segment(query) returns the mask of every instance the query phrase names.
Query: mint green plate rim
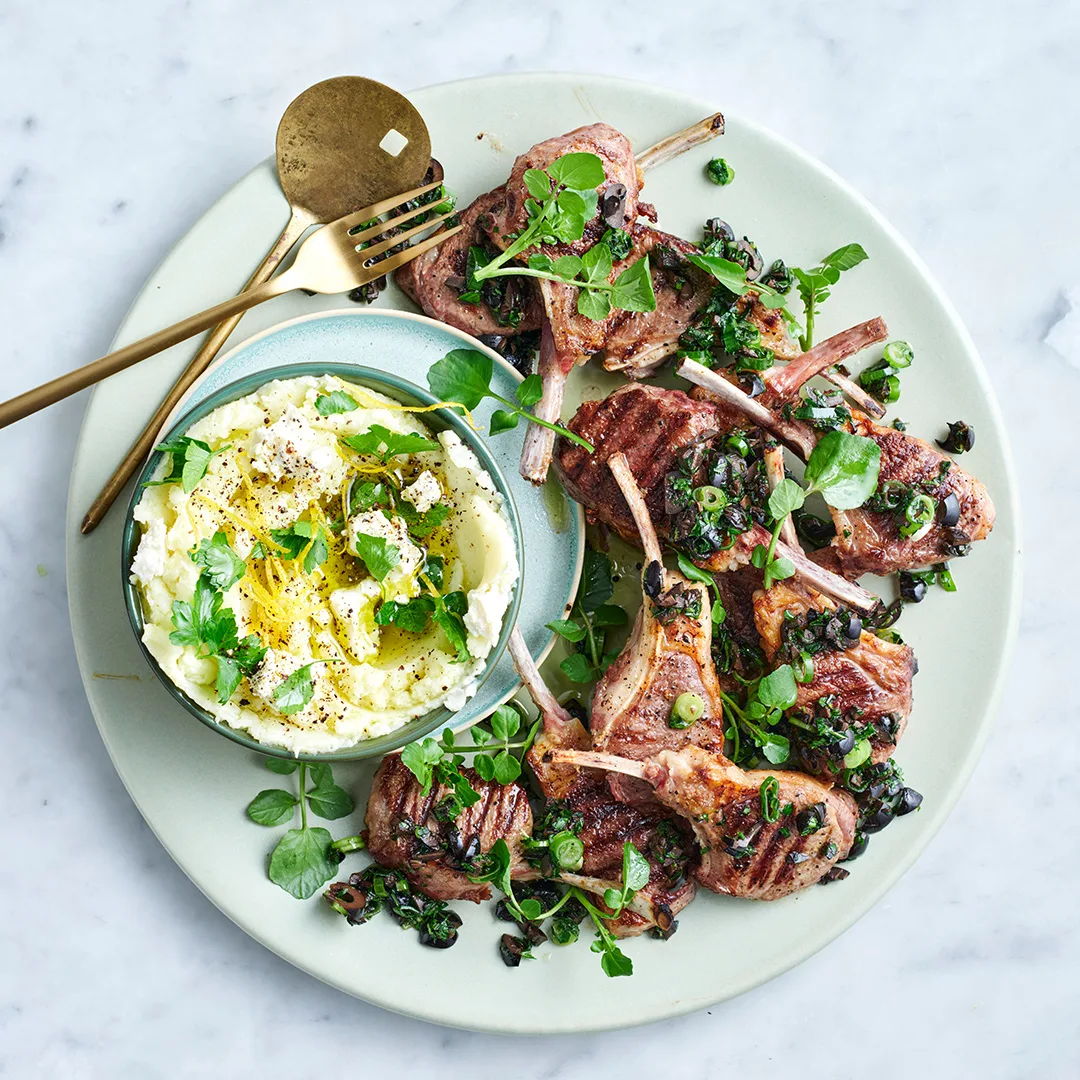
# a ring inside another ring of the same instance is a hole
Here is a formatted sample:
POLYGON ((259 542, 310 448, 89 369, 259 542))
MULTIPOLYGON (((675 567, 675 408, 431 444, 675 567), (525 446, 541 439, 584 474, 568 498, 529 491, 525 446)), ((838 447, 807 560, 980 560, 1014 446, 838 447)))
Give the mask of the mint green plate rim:
MULTIPOLYGON (((150 479, 165 454, 155 449, 139 473, 126 511, 121 544, 121 575, 126 611, 141 652, 158 679, 182 706, 205 725, 238 744, 266 756, 311 762, 355 761, 384 756, 444 726, 454 726, 456 714, 443 705, 389 733, 337 751, 319 754, 293 752, 285 748, 265 745, 248 734, 216 719, 172 682, 143 642, 143 613, 138 589, 130 580, 130 567, 142 533, 133 515, 146 481, 150 479)), ((225 385, 190 408, 166 432, 161 442, 182 434, 216 408, 247 396, 276 379, 331 375, 383 394, 402 404, 430 406, 439 402, 430 392, 392 373, 351 363, 313 362, 286 364, 251 373, 225 385)), ((476 453, 503 498, 514 541, 519 570, 498 639, 477 682, 477 692, 488 679, 505 650, 520 609, 525 553, 519 518, 513 496, 501 469, 478 434, 451 409, 437 409, 425 415, 425 420, 435 431, 452 430, 476 453)))

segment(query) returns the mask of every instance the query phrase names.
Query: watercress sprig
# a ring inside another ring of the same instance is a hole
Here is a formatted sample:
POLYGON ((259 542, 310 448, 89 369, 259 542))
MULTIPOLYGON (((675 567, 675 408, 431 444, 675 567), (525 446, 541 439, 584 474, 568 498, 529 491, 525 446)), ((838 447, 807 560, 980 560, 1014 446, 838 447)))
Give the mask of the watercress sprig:
POLYGON ((803 506, 807 495, 818 491, 833 508, 844 510, 853 509, 862 505, 876 489, 880 471, 881 449, 872 439, 832 429, 819 440, 808 459, 804 475, 807 485, 805 489, 789 478, 784 478, 771 493, 768 503, 769 513, 775 521, 769 546, 758 545, 752 554, 753 565, 764 570, 764 586, 767 590, 775 582, 792 576, 796 570, 789 559, 776 557, 775 552, 783 522, 789 514, 803 506))
POLYGON ((613 593, 612 563, 608 556, 591 548, 586 548, 580 585, 569 618, 554 620, 546 624, 547 628, 577 647, 576 651, 561 662, 560 668, 571 681, 578 683, 595 682, 619 654, 605 650, 606 629, 627 624, 627 613, 622 607, 608 603, 613 593))
POLYGON ((782 719, 784 711, 795 705, 798 690, 794 670, 789 664, 783 664, 765 676, 748 684, 745 703, 741 704, 730 694, 722 691, 721 696, 729 721, 724 735, 733 743, 731 759, 739 765, 748 759, 742 746, 742 735, 747 735, 770 763, 780 764, 788 760, 790 752, 789 739, 770 730, 782 719))
POLYGON ((247 816, 257 824, 270 827, 280 825, 293 818, 298 805, 301 813, 301 827, 288 830, 274 847, 269 860, 268 875, 273 882, 298 899, 308 899, 334 876, 344 853, 361 849, 364 845, 361 837, 353 836, 334 841, 326 829, 308 825, 308 811, 328 820, 338 819, 354 812, 353 798, 334 782, 330 766, 322 763, 310 764, 271 757, 266 763, 270 770, 282 776, 299 771, 298 796, 283 789, 267 789, 260 792, 247 807, 247 816), (309 772, 313 781, 312 788, 307 783, 309 772))
POLYGON ((485 397, 490 397, 504 405, 506 409, 493 412, 490 429, 492 435, 516 426, 521 417, 554 431, 592 453, 594 449, 590 443, 561 425, 537 418, 525 410, 540 400, 542 389, 540 377, 532 375, 516 388, 517 404, 494 392, 490 386, 494 371, 492 358, 473 349, 455 349, 431 366, 426 379, 433 394, 453 406, 458 406, 467 410, 475 409, 485 397))
POLYGON ((831 292, 831 287, 837 283, 842 272, 852 268, 868 258, 867 252, 857 243, 849 243, 827 255, 820 265, 810 269, 790 268, 796 280, 799 293, 804 305, 804 319, 805 329, 800 338, 800 346, 804 352, 812 348, 816 314, 831 292))

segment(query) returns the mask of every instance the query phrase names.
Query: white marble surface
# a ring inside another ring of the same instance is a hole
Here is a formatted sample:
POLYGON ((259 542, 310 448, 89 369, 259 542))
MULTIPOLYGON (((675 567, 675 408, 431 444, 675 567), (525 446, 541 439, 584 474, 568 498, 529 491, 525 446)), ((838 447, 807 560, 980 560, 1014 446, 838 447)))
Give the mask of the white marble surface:
POLYGON ((1071 610, 1077 601, 1076 572, 1059 537, 1080 529, 1074 423, 1051 424, 1044 402, 1075 400, 1080 388, 1078 236, 1080 9, 1066 0, 1007 4, 990 0, 744 5, 572 3, 516 5, 428 0, 413 18, 390 13, 406 6, 241 0, 76 5, 60 0, 0 2, 0 299, 5 341, 3 397, 103 353, 126 306, 153 265, 224 188, 270 151, 278 114, 302 87, 336 73, 364 73, 405 87, 486 72, 557 69, 624 74, 689 90, 766 124, 818 155, 864 192, 918 248, 969 324, 1002 401, 1022 478, 1028 558, 1021 638, 996 733, 958 809, 922 858, 883 902, 825 951, 776 982, 714 1010, 631 1032, 550 1040, 502 1039, 444 1030, 383 1013, 320 985, 247 939, 206 901, 170 861, 127 798, 100 743, 80 686, 67 618, 61 537, 66 483, 84 400, 71 400, 0 434, 0 598, 6 775, 0 889, 0 1076, 92 1078, 311 1075, 335 1068, 404 1076, 560 1077, 676 1071, 682 1076, 896 1076, 1074 1077, 1080 1047, 1077 1020, 1077 721, 1071 610))

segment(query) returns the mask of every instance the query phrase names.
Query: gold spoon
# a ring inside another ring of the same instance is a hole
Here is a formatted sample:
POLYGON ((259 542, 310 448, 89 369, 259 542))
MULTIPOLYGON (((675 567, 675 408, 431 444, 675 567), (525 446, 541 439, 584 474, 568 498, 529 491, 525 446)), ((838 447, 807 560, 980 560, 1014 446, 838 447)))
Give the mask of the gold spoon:
MULTIPOLYGON (((334 221, 357 209, 420 186, 430 165, 430 137, 422 117, 406 97, 384 84, 363 77, 345 76, 325 80, 304 91, 288 107, 277 129, 276 150, 278 177, 292 213, 280 236, 244 286, 244 292, 268 280, 299 238, 310 226, 334 221)), ((84 535, 93 531, 150 452, 166 419, 197 379, 204 373, 240 320, 242 312, 229 317, 214 328, 135 441, 86 514, 80 529, 84 535)))

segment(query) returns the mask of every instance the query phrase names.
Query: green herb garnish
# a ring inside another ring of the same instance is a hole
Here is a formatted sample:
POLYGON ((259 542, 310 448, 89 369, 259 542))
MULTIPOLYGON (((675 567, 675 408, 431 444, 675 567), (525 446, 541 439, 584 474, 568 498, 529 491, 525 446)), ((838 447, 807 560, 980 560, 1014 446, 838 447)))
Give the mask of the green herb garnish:
POLYGON ((226 591, 234 584, 245 576, 246 564, 232 549, 224 532, 218 530, 211 539, 203 538, 190 555, 192 562, 201 567, 204 575, 215 590, 226 591))
POLYGON ((412 432, 400 433, 392 431, 384 426, 375 423, 365 433, 342 437, 341 442, 361 454, 376 456, 384 466, 392 458, 396 456, 436 450, 440 447, 438 442, 419 433, 412 432))
POLYGON ((722 158, 714 158, 709 161, 706 167, 706 175, 713 183, 722 186, 726 186, 732 182, 735 174, 733 168, 722 158))
POLYGON ((179 482, 185 493, 190 493, 204 477, 212 459, 231 447, 227 445, 213 451, 206 442, 184 436, 178 436, 159 445, 155 449, 160 452, 171 453, 171 468, 169 474, 161 480, 146 482, 145 486, 157 486, 179 482))
POLYGON ((849 243, 829 254, 819 266, 810 269, 790 268, 798 284, 798 290, 804 305, 804 316, 805 330, 800 339, 800 345, 804 352, 812 347, 816 314, 831 292, 831 287, 837 283, 842 272, 852 268, 868 258, 864 249, 858 243, 849 243))
POLYGON ((315 405, 317 411, 322 417, 354 411, 360 407, 355 399, 345 391, 336 390, 327 395, 320 395, 316 398, 315 405))

